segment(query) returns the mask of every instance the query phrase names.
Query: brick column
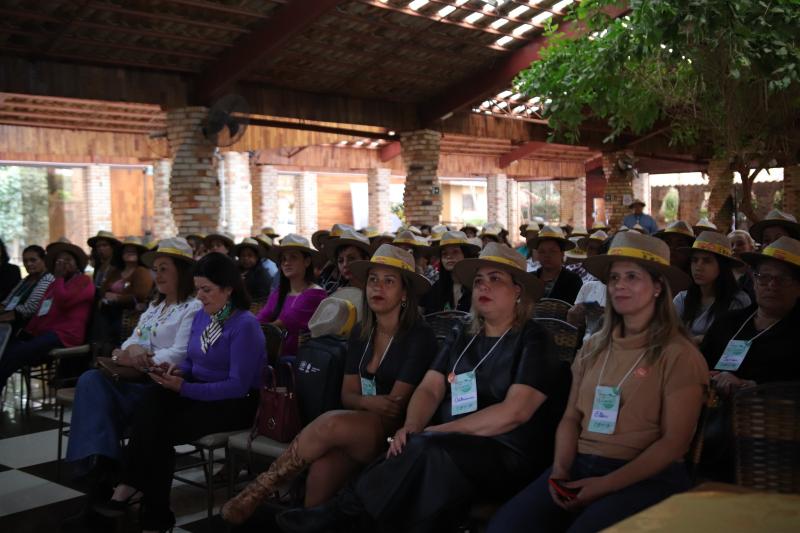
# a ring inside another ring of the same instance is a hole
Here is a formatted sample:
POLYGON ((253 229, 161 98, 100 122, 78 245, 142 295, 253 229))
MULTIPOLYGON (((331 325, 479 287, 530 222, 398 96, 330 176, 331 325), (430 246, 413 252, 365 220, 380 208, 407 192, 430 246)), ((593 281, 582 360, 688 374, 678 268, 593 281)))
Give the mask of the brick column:
POLYGON ((508 220, 507 217, 507 178, 506 174, 500 173, 487 176, 487 222, 495 222, 507 227, 508 220))
POLYGON ((575 223, 576 194, 575 180, 559 180, 560 202, 560 224, 564 225, 568 224, 574 227, 580 224, 575 223))
POLYGON ((522 238, 519 233, 519 227, 521 223, 521 214, 519 204, 519 185, 517 181, 513 179, 507 179, 507 219, 509 235, 509 239, 512 244, 521 240, 522 238))
POLYGON ((733 214, 733 208, 731 199, 731 195, 733 188, 733 173, 727 160, 714 159, 709 162, 707 171, 710 193, 708 204, 708 209, 709 217, 719 230, 725 233, 730 231, 733 214))
POLYGON ((252 195, 249 156, 248 152, 230 152, 223 153, 222 167, 224 171, 220 181, 224 189, 224 203, 221 214, 221 220, 225 221, 225 225, 221 225, 222 229, 232 234, 237 241, 251 234, 251 228, 253 224, 252 195))
POLYGON ((178 232, 183 235, 191 233, 207 233, 218 230, 220 207, 220 192, 214 155, 215 148, 202 135, 201 127, 207 113, 207 107, 189 107, 167 112, 167 127, 169 146, 174 158, 169 185, 169 192, 173 215, 178 232))
POLYGON ((318 204, 317 195, 317 174, 312 172, 303 172, 295 177, 294 187, 296 232, 310 239, 312 233, 318 229, 318 225, 317 208, 318 204))
POLYGON ((783 193, 783 211, 793 214, 796 217, 800 217, 800 166, 795 165, 784 168, 783 193))
POLYGON ((172 166, 172 161, 168 159, 161 159, 154 164, 154 208, 153 239, 158 240, 176 235, 177 231, 173 217, 169 191, 172 166))
POLYGON ((433 225, 439 223, 442 207, 441 191, 437 174, 441 133, 431 130, 419 130, 401 134, 401 155, 406 166, 407 173, 404 192, 404 211, 407 224, 416 225, 428 224, 433 225), (434 194, 434 188, 439 189, 439 194, 434 194))
POLYGON ((367 173, 368 193, 368 225, 376 227, 381 232, 390 231, 390 180, 391 170, 386 168, 370 168, 367 173))
POLYGON ((699 212, 702 207, 705 195, 705 187, 701 185, 689 185, 678 187, 679 195, 678 218, 687 222, 691 225, 698 221, 700 217, 699 212))
POLYGON ((616 228, 620 226, 624 217, 628 214, 630 210, 624 203, 623 199, 627 195, 633 198, 633 189, 632 185, 633 171, 621 171, 617 164, 618 160, 624 158, 629 159, 633 159, 632 152, 620 151, 621 152, 607 153, 603 154, 602 159, 604 175, 607 181, 605 196, 606 210, 606 214, 608 218, 608 225, 612 228, 616 228))
POLYGON ((112 231, 111 208, 111 184, 110 167, 106 165, 89 165, 84 173, 86 202, 86 208, 87 234, 91 236, 102 230, 112 231))
POLYGON ((587 200, 586 201, 587 191, 586 176, 580 176, 575 181, 574 200, 573 215, 574 221, 573 225, 576 227, 582 226, 588 228, 590 225, 588 221, 586 210, 587 200))
POLYGON ((253 214, 252 233, 254 235, 259 234, 262 227, 269 226, 276 227, 278 223, 278 197, 279 177, 277 168, 270 165, 260 165, 251 167, 252 201, 252 210, 253 214))
MULTIPOLYGON (((63 181, 63 191, 58 189, 57 193, 63 195, 64 217, 64 228, 62 234, 56 235, 54 240, 64 236, 68 237, 72 242, 82 247, 86 247, 86 241, 90 236, 89 229, 86 190, 87 182, 86 178, 87 168, 73 168, 71 179, 63 181)), ((52 231, 55 220, 51 215, 50 227, 52 231)))

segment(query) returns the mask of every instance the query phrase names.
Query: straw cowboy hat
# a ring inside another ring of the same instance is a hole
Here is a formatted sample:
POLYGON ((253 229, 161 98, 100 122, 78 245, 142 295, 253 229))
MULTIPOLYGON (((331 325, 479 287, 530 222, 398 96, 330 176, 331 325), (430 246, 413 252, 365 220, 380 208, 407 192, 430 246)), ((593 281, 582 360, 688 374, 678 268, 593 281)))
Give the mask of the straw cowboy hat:
POLYGON ((272 238, 264 234, 260 234, 253 237, 261 247, 264 255, 266 255, 266 252, 274 246, 274 242, 272 238))
POLYGON ((676 220, 668 225, 665 229, 658 231, 652 235, 657 238, 663 239, 665 235, 670 234, 679 235, 686 238, 690 244, 694 241, 695 235, 688 223, 682 220, 676 220))
POLYGON ((501 240, 501 235, 505 228, 501 224, 494 222, 488 222, 483 228, 478 236, 479 238, 488 237, 493 237, 501 240))
POLYGON ((233 250, 234 254, 238 257, 241 253, 244 248, 249 248, 253 250, 258 257, 263 257, 264 253, 264 247, 257 240, 253 238, 248 237, 243 239, 240 243, 235 246, 233 250))
POLYGON ((766 247, 760 253, 754 252, 746 252, 741 254, 741 259, 752 266, 756 266, 760 263, 766 260, 773 260, 782 262, 790 266, 796 271, 800 271, 800 241, 790 237, 782 236, 766 247))
POLYGON ((472 230, 477 234, 480 230, 478 227, 470 223, 466 223, 461 227, 459 231, 465 232, 468 228, 472 230))
POLYGON ((353 246, 363 251, 369 257, 372 252, 371 245, 368 237, 354 230, 346 230, 337 238, 328 240, 322 252, 332 261, 335 259, 336 253, 340 248, 348 246, 353 246))
POLYGON ((75 258, 78 270, 82 272, 86 267, 88 263, 88 256, 82 248, 72 243, 65 236, 58 241, 48 244, 46 248, 46 257, 45 262, 50 273, 54 272, 55 262, 59 254, 63 252, 69 253, 75 258))
POLYGON ((190 263, 194 263, 193 250, 185 238, 177 237, 173 237, 160 240, 157 248, 144 254, 141 258, 142 262, 148 267, 152 267, 155 260, 159 257, 164 256, 190 263))
POLYGON ((314 247, 318 249, 322 249, 323 242, 330 234, 330 230, 317 230, 312 234, 311 238, 311 242, 314 247))
POLYGON ((308 327, 312 338, 330 335, 344 337, 348 336, 353 327, 363 317, 363 291, 354 287, 345 287, 338 290, 321 302, 309 320, 308 327))
POLYGON ((185 238, 188 242, 189 239, 195 239, 201 241, 205 240, 206 234, 202 233, 190 233, 185 236, 185 238))
POLYGON ((670 250, 664 241, 651 236, 629 231, 617 235, 613 238, 608 253, 587 258, 584 262, 584 268, 590 273, 605 283, 607 283, 610 266, 615 261, 630 261, 657 272, 666 278, 673 292, 676 293, 687 288, 690 283, 690 278, 681 270, 670 265, 670 250))
POLYGON ((587 258, 587 253, 585 249, 581 247, 581 242, 588 242, 587 237, 572 236, 568 238, 575 246, 573 249, 569 250, 564 253, 565 261, 568 264, 581 262, 587 258))
POLYGON ((698 221, 692 228, 694 233, 698 235, 704 231, 719 231, 716 225, 711 222, 707 217, 701 217, 698 221))
POLYGON ((275 231, 273 227, 270 226, 266 226, 261 229, 261 233, 273 239, 279 237, 279 234, 275 231))
POLYGON ((232 250, 235 246, 235 242, 233 236, 227 233, 219 232, 214 232, 207 234, 203 241, 206 247, 210 249, 211 242, 217 240, 222 241, 225 245, 228 250, 232 250))
POLYGON ((786 229, 794 239, 800 239, 800 227, 794 215, 776 209, 769 212, 765 218, 759 222, 755 223, 750 229, 750 233, 756 242, 761 242, 763 237, 763 232, 767 227, 774 226, 780 226, 786 229))
POLYGON ((141 255, 149 251, 151 249, 146 245, 145 245, 140 237, 134 236, 128 236, 120 242, 121 247, 130 246, 136 248, 138 254, 141 255))
POLYGON ((745 266, 743 262, 734 257, 730 243, 727 237, 716 231, 707 230, 701 233, 695 240, 691 247, 683 248, 691 253, 699 251, 711 253, 724 261, 727 261, 733 267, 745 266))
POLYGON ((430 241, 433 242, 439 241, 445 233, 449 231, 448 227, 444 225, 438 224, 432 227, 431 230, 430 241))
POLYGON ((394 245, 403 244, 410 245, 416 248, 427 247, 428 243, 416 235, 411 231, 407 229, 398 231, 398 232, 392 243, 394 245))
POLYGON ((365 235, 368 239, 372 239, 380 235, 380 230, 375 226, 368 226, 357 231, 362 234, 365 235))
POLYGON ((610 230, 608 225, 605 221, 599 220, 595 220, 592 225, 591 229, 592 231, 601 230, 606 231, 610 230))
POLYGON ((630 227, 630 231, 635 231, 642 234, 647 234, 647 232, 643 226, 642 226, 638 223, 636 223, 631 229, 630 227))
POLYGON ((556 226, 550 226, 546 225, 539 231, 537 235, 530 237, 531 243, 531 247, 537 248, 540 242, 544 240, 556 240, 564 250, 569 250, 575 247, 575 244, 566 237, 562 229, 556 226))
POLYGON ((106 240, 110 242, 114 246, 119 245, 121 241, 115 236, 112 232, 104 230, 100 230, 96 235, 88 239, 87 243, 89 247, 94 248, 98 240, 106 240))
POLYGON ((600 230, 593 232, 590 236, 581 238, 578 244, 578 248, 585 250, 587 249, 589 242, 596 241, 603 243, 609 238, 608 234, 605 231, 600 230))
POLYGON ((589 236, 589 234, 585 226, 578 226, 573 229, 571 233, 571 236, 576 237, 585 237, 589 236))
POLYGON ((369 269, 375 266, 387 267, 396 270, 409 279, 412 290, 419 295, 423 294, 429 290, 431 286, 430 282, 423 276, 416 273, 415 261, 412 253, 391 244, 383 244, 375 251, 370 260, 354 261, 349 267, 354 278, 365 284, 369 269))
POLYGON ((285 251, 293 250, 297 250, 310 255, 314 259, 320 255, 320 252, 311 247, 309 240, 302 236, 297 234, 289 234, 282 238, 279 245, 274 245, 268 252, 268 257, 277 263, 279 262, 280 254, 285 251))
POLYGON ((634 198, 627 206, 628 208, 632 208, 637 205, 641 205, 643 207, 647 206, 645 202, 637 198, 634 198))
POLYGON ((313 243, 313 239, 314 235, 312 235, 312 244, 320 251, 323 252, 326 245, 335 239, 337 239, 343 235, 346 231, 356 231, 353 226, 346 224, 334 224, 331 229, 327 234, 321 234, 317 236, 317 244, 313 243))
POLYGON ((383 232, 375 237, 370 239, 371 243, 371 247, 373 251, 379 247, 384 244, 391 244, 394 240, 396 236, 393 232, 383 232))
POLYGON ((526 260, 519 252, 500 243, 488 242, 478 258, 468 258, 457 263, 453 271, 455 278, 466 287, 472 287, 474 279, 478 270, 483 267, 495 267, 509 273, 514 281, 521 286, 527 295, 534 301, 540 298, 544 291, 543 283, 535 276, 528 273, 526 260))
POLYGON ((479 253, 481 247, 469 241, 465 234, 460 231, 448 231, 443 234, 440 240, 431 247, 435 253, 441 253, 441 249, 445 247, 445 246, 456 245, 466 249, 473 253, 479 253))

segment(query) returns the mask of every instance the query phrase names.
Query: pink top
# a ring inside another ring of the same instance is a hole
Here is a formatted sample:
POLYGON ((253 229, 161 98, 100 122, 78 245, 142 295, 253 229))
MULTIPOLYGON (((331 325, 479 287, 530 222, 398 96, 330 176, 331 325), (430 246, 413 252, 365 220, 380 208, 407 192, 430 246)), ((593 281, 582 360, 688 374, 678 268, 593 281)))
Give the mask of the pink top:
MULTIPOLYGON (((299 333, 308 328, 308 322, 320 303, 328 295, 324 289, 317 287, 305 289, 302 293, 295 295, 287 295, 278 318, 283 324, 287 331, 287 337, 284 342, 281 355, 297 355, 299 333)), ((279 291, 272 291, 265 306, 261 310, 257 316, 260 323, 267 323, 272 321, 272 315, 278 300, 279 291)))
POLYGON ((91 278, 83 274, 76 274, 65 283, 64 277, 57 277, 53 283, 49 286, 34 317, 28 323, 26 331, 35 336, 50 331, 55 333, 65 347, 77 346, 84 342, 95 292, 95 288, 91 278), (47 312, 41 316, 44 306, 49 306, 47 312))

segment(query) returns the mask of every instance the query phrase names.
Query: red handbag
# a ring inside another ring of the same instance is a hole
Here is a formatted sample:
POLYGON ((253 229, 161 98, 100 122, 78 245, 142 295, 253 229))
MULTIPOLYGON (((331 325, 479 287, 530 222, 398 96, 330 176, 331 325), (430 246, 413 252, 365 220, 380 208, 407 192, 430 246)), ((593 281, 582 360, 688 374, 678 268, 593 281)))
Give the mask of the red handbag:
POLYGON ((286 363, 291 386, 277 386, 276 371, 269 365, 265 366, 263 383, 260 393, 259 405, 250 437, 250 442, 259 435, 261 435, 282 443, 288 443, 299 433, 302 427, 297 399, 295 394, 294 377, 294 370, 290 364, 286 363))

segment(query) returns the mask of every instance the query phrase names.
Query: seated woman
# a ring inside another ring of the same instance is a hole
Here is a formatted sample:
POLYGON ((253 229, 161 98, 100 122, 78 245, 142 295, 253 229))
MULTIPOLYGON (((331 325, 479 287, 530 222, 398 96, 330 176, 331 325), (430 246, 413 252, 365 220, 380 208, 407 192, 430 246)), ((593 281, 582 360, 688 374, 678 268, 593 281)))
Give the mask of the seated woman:
POLYGON ((88 262, 88 257, 80 247, 67 242, 58 242, 47 246, 47 268, 55 275, 55 281, 47 288, 34 316, 16 338, 10 341, 0 361, 0 395, 7 380, 14 372, 27 365, 38 365, 45 362, 51 349, 76 346, 83 343, 86 335, 86 327, 91 311, 95 290, 91 279, 82 273, 88 262))
POLYGON ((351 265, 355 278, 365 283, 367 313, 350 334, 341 398, 345 410, 330 411, 316 418, 294 440, 287 451, 242 492, 222 507, 222 516, 229 522, 240 524, 279 487, 307 468, 310 472, 306 483, 305 506, 315 506, 328 501, 350 479, 385 450, 386 438, 394 433, 402 422, 406 404, 427 370, 433 355, 429 348, 437 343, 433 332, 420 318, 417 311, 418 297, 430 288, 428 281, 414 272, 414 262, 410 253, 387 244, 380 247, 371 261, 359 261, 351 265))
POLYGON ((473 287, 473 323, 469 331, 453 331, 410 400, 404 424, 391 439, 386 459, 370 466, 355 482, 327 504, 310 509, 289 511, 278 516, 278 522, 285 532, 329 531, 341 522, 364 519, 363 530, 373 531, 379 527, 399 531, 453 531, 460 523, 473 500, 486 497, 501 498, 517 490, 546 467, 552 448, 554 431, 564 407, 570 382, 567 364, 558 360, 549 348, 549 335, 530 317, 532 304, 541 292, 541 282, 525 272, 525 258, 506 245, 489 242, 478 259, 465 259, 457 265, 453 274, 465 285, 473 287))
POLYGON ((557 299, 573 304, 582 285, 580 276, 564 268, 564 252, 576 246, 565 237, 560 227, 545 226, 529 241, 536 252, 536 256, 541 266, 534 274, 543 282, 544 288, 543 297, 557 299))
MULTIPOLYGON (((756 244, 753 238, 747 231, 738 229, 728 233, 728 238, 733 254, 736 259, 741 259, 742 254, 756 251, 756 244)), ((733 273, 737 283, 738 287, 746 293, 753 303, 755 300, 755 295, 754 280, 752 270, 748 264, 741 263, 733 266, 733 273)))
POLYGON ((465 234, 459 231, 447 231, 433 249, 433 253, 440 255, 440 266, 438 279, 428 293, 423 298, 421 304, 424 310, 424 314, 450 310, 469 312, 472 304, 472 294, 470 288, 463 285, 453 277, 453 270, 459 262, 466 258, 476 258, 481 248, 469 242, 465 234))
MULTIPOLYGON (((120 347, 112 352, 112 359, 119 365, 141 369, 164 364, 178 365, 185 358, 192 322, 202 304, 192 296, 194 289, 192 273, 193 251, 188 243, 181 237, 161 240, 156 251, 146 253, 141 260, 153 268, 158 295, 141 316, 133 333, 120 347)), ((99 370, 91 370, 82 374, 78 380, 72 414, 66 460, 74 463, 78 474, 86 475, 91 486, 90 503, 103 496, 108 497, 110 477, 121 459, 120 439, 141 404, 142 396, 155 384, 120 381, 116 382, 108 378, 99 370)))
POLYGON ((170 493, 175 463, 175 445, 192 441, 206 434, 250 428, 257 408, 263 366, 265 361, 264 338, 257 320, 248 311, 250 302, 235 262, 229 257, 219 253, 211 253, 196 263, 193 272, 197 298, 203 305, 202 311, 196 313, 192 323, 186 358, 178 364, 164 362, 151 368, 149 377, 161 387, 149 388, 143 396, 136 411, 122 467, 121 482, 115 489, 110 501, 94 506, 104 516, 121 516, 136 494, 142 493, 140 523, 143 531, 171 529, 176 520, 170 509, 170 493))
POLYGON ((690 275, 690 266, 688 250, 692 245, 695 239, 695 235, 690 225, 686 222, 682 220, 676 220, 668 225, 665 229, 654 233, 653 236, 662 240, 667 244, 670 250, 670 259, 671 265, 681 270, 688 275, 690 275))
POLYGON ((255 238, 246 238, 234 248, 234 254, 238 259, 238 264, 241 271, 245 287, 252 300, 263 303, 269 295, 271 287, 269 278, 267 272, 260 263, 263 248, 255 238))
POLYGON ((280 356, 296 357, 300 333, 307 329, 308 322, 322 299, 327 296, 326 292, 313 282, 314 278, 312 259, 320 253, 313 249, 306 238, 296 234, 289 234, 281 240, 281 245, 272 247, 271 254, 281 270, 279 291, 271 293, 264 308, 256 315, 260 323, 271 323, 285 329, 287 333, 280 356))
MULTIPOLYGON (((341 287, 347 286, 347 281, 341 275, 335 262, 322 257, 319 263, 325 263, 321 265, 316 265, 320 270, 318 277, 318 284, 325 290, 328 295, 332 294, 341 287)), ((312 235, 311 242, 317 250, 324 252, 325 246, 328 242, 340 238, 346 231, 355 230, 353 226, 345 224, 334 224, 330 231, 326 230, 318 230, 312 235)))
POLYGON ((774 209, 768 213, 766 217, 760 221, 752 225, 750 229, 750 234, 756 242, 760 243, 762 250, 780 237, 787 236, 800 241, 800 225, 793 214, 774 209))
POLYGON ((47 271, 46 262, 46 252, 41 246, 32 245, 25 248, 22 255, 23 263, 28 275, 16 284, 5 299, 0 304, 0 322, 11 322, 15 330, 23 327, 38 309, 49 286, 55 279, 53 275, 47 271))
POLYGON ((354 262, 368 260, 373 252, 368 238, 352 229, 346 229, 337 237, 332 237, 325 240, 322 252, 326 255, 328 259, 335 267, 338 273, 339 281, 336 285, 336 290, 349 286, 358 285, 358 281, 353 278, 351 266, 354 262))
POLYGON ((203 244, 207 253, 214 253, 212 252, 220 253, 224 255, 230 255, 235 245, 233 238, 230 234, 224 233, 212 233, 205 236, 203 240, 203 244))
POLYGON ((395 246, 408 251, 414 255, 416 268, 417 273, 426 277, 430 283, 435 283, 435 275, 433 280, 429 267, 430 266, 428 255, 429 252, 427 240, 421 236, 415 235, 409 228, 398 232, 392 243, 395 246))
POLYGON ((603 328, 584 345, 573 363, 573 381, 567 408, 558 427, 553 466, 500 509, 489 525, 489 532, 569 531, 574 532, 598 531, 691 486, 687 472, 681 462, 694 433, 708 380, 707 366, 699 352, 680 324, 672 303, 672 290, 688 285, 688 278, 676 268, 669 266, 669 250, 665 242, 630 230, 615 237, 608 254, 587 259, 586 268, 608 286, 608 301, 603 328))
POLYGON ((120 244, 119 240, 111 231, 100 230, 95 236, 88 239, 87 243, 91 250, 91 260, 93 268, 93 279, 94 285, 99 292, 112 268, 112 262, 115 250, 120 244))
POLYGON ((734 258, 726 237, 715 231, 704 231, 697 238, 689 251, 690 258, 692 282, 687 290, 679 292, 675 297, 673 302, 679 317, 689 330, 696 343, 700 343, 711 324, 729 311, 748 307, 751 303, 748 295, 739 289, 733 276, 732 269, 733 265, 743 265, 740 260, 734 258))

